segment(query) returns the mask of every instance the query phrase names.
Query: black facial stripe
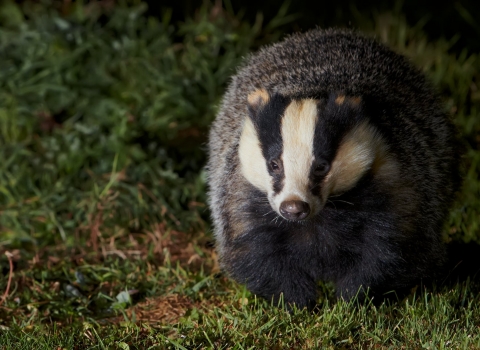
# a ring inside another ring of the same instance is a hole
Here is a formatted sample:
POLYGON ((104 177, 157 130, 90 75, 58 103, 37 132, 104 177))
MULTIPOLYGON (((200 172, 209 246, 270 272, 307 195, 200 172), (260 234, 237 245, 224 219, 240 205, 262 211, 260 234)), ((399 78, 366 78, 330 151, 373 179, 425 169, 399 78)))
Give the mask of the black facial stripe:
MULTIPOLYGON (((331 163, 334 158, 341 141, 346 134, 358 123, 361 117, 361 110, 357 107, 353 106, 347 101, 339 105, 335 102, 337 94, 332 93, 326 102, 320 103, 318 108, 320 112, 316 126, 314 138, 314 152, 316 158, 321 158, 331 163)), ((316 165, 315 162, 312 166, 312 175, 316 165)))
POLYGON ((281 120, 288 105, 290 104, 291 100, 280 95, 276 94, 276 95, 271 96, 267 104, 254 113, 250 113, 250 116, 254 124, 260 143, 263 155, 267 163, 267 167, 273 179, 273 188, 275 193, 278 193, 282 190, 284 181, 284 171, 278 174, 273 173, 269 164, 271 160, 277 159, 281 161, 282 150, 283 152, 281 129, 281 120))
POLYGON ((284 184, 284 173, 282 173, 281 176, 275 176, 273 177, 274 181, 273 182, 273 189, 276 194, 280 193, 283 188, 284 184))
POLYGON ((290 102, 289 99, 279 95, 273 95, 265 106, 260 109, 252 119, 254 123, 261 145, 264 156, 266 160, 278 159, 281 155, 282 151, 281 120, 287 107, 290 102))
POLYGON ((313 180, 311 183, 310 188, 311 193, 316 196, 319 196, 320 194, 320 182, 318 181, 313 180))

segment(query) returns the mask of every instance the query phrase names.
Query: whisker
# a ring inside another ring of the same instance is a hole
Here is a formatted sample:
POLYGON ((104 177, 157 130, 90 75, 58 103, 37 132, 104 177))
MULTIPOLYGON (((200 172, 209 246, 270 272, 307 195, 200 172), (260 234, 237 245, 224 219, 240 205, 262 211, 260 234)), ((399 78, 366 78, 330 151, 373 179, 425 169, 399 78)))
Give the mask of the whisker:
POLYGON ((257 198, 256 201, 260 203, 269 203, 268 199, 266 198, 257 198))
POLYGON ((355 205, 352 203, 347 201, 341 200, 334 200, 335 202, 339 202, 348 203, 346 204, 355 205))
POLYGON ((277 224, 277 222, 280 217, 277 215, 275 219, 275 224, 277 224))
POLYGON ((329 202, 333 204, 335 208, 336 209, 337 209, 335 203, 332 201, 328 199, 327 198, 327 202, 329 202))

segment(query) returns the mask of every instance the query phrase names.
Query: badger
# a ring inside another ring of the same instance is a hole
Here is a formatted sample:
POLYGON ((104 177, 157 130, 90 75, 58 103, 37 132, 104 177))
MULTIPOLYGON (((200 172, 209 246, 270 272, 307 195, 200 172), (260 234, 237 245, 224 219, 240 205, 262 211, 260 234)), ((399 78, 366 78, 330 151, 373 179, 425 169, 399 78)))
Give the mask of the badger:
POLYGON ((353 30, 315 29, 302 34, 295 34, 250 56, 231 80, 210 131, 207 171, 210 204, 220 265, 231 278, 246 285, 251 292, 268 299, 279 300, 281 294, 287 304, 312 308, 317 302, 319 281, 334 282, 337 297, 345 299, 383 296, 392 290, 402 290, 435 276, 444 262, 445 250, 442 241, 442 227, 458 186, 458 158, 454 128, 439 99, 421 72, 412 66, 406 59, 375 40, 353 30))

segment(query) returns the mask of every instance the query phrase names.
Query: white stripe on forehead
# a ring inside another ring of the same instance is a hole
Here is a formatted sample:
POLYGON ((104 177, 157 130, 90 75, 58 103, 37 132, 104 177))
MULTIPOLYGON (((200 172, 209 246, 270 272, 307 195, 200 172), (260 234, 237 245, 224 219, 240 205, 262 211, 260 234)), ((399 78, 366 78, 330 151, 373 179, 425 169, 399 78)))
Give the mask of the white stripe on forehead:
POLYGON ((315 128, 318 113, 317 108, 317 101, 310 99, 294 101, 288 106, 282 119, 282 126, 281 130, 283 142, 283 152, 282 157, 285 175, 281 201, 296 197, 301 200, 306 201, 309 194, 309 176, 314 158, 313 147, 315 128))

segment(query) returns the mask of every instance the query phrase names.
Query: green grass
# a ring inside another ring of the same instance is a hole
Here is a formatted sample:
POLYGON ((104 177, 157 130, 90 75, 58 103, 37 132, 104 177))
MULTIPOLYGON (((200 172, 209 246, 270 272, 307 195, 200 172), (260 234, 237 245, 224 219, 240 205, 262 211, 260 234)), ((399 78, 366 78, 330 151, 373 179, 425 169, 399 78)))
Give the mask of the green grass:
MULTIPOLYGON (((110 8, 78 2, 56 8, 46 1, 20 5, 6 1, 0 8, 0 125, 0 299, 0 349, 96 349, 289 348, 375 348, 480 349, 480 284, 474 276, 416 291, 403 300, 375 306, 334 301, 331 286, 324 284, 316 313, 296 309, 290 313, 256 297, 218 272, 206 204, 204 171, 206 135, 228 81, 243 57, 263 44, 280 39, 283 25, 296 18, 284 5, 271 23, 263 23, 261 14, 255 23, 244 22, 239 14, 205 3, 194 16, 181 23, 171 23, 168 9, 160 20, 144 16, 145 6, 138 1, 110 8)), ((447 242, 480 242, 480 89, 480 56, 465 49, 462 53, 450 52, 455 39, 430 41, 422 31, 422 24, 409 28, 398 9, 389 14, 359 15, 357 26, 410 57, 427 74, 440 93, 457 126, 466 151, 464 162, 465 184, 447 222, 444 235, 447 242)))

